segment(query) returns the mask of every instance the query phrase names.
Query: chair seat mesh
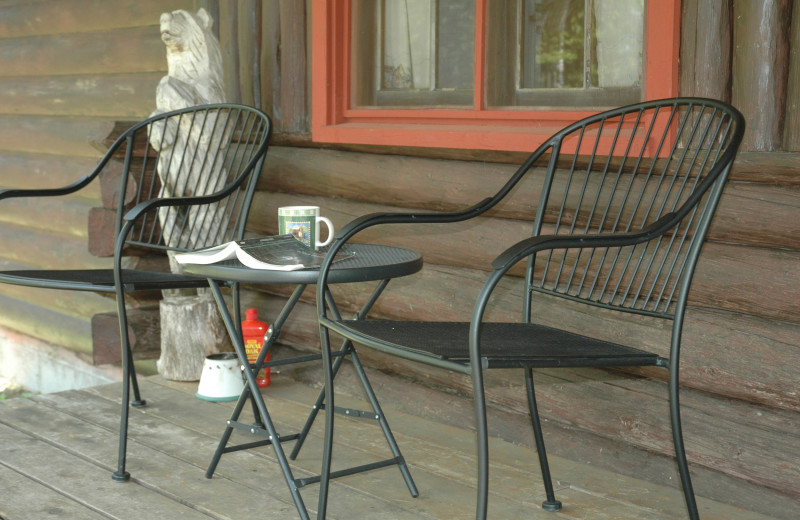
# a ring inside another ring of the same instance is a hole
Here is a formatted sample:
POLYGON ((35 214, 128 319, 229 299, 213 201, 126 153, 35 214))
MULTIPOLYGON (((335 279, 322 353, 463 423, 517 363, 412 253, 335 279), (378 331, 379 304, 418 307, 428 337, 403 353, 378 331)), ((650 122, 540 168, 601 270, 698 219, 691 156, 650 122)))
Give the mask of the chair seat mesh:
MULTIPOLYGON (((510 323, 484 323, 481 335, 481 357, 486 359, 489 368, 577 366, 633 366, 656 365, 661 361, 658 355, 637 349, 536 324, 510 323)), ((342 322, 345 326, 366 336, 397 348, 455 362, 467 363, 469 359, 469 322, 411 322, 370 320, 358 321, 352 320, 342 322)))

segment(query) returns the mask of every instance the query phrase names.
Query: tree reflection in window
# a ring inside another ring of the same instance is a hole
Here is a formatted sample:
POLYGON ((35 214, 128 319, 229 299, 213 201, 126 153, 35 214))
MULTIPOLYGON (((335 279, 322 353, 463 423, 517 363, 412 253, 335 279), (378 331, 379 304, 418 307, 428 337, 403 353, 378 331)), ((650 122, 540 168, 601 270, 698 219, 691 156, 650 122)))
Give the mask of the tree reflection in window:
MULTIPOLYGON (((487 107, 584 106, 612 106, 640 100, 642 96, 644 0, 479 0, 486 11, 485 69, 483 89, 487 107)), ((476 39, 476 0, 352 0, 353 33, 352 106, 455 107, 474 107, 476 39)))

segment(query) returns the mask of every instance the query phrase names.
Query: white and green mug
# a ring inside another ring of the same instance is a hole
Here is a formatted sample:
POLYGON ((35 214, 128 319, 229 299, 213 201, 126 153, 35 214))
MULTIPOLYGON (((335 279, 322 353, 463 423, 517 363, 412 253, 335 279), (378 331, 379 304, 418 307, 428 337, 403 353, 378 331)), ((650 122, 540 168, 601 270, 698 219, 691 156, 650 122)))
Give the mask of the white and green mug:
POLYGON ((320 208, 317 206, 290 206, 279 208, 278 212, 279 216, 279 234, 292 234, 299 240, 308 246, 315 249, 319 247, 327 245, 332 241, 334 233, 334 228, 332 223, 328 218, 320 216, 320 208), (320 222, 324 222, 328 228, 328 232, 327 239, 323 242, 320 241, 320 222))

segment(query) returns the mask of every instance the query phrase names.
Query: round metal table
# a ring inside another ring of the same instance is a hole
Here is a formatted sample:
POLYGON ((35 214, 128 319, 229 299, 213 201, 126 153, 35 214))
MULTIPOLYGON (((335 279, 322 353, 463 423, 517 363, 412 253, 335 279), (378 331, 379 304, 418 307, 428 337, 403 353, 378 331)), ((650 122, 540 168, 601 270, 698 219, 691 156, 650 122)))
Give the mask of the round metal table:
MULTIPOLYGON (((319 268, 311 268, 289 271, 251 269, 235 259, 211 264, 183 264, 185 273, 207 278, 221 315, 243 368, 247 384, 241 394, 206 473, 206 478, 211 478, 222 454, 267 445, 272 445, 301 519, 309 519, 308 512, 299 491, 303 486, 313 483, 321 483, 322 475, 296 479, 281 444, 286 441, 297 441, 291 456, 292 460, 297 455, 319 411, 330 407, 332 412, 375 419, 381 427, 392 452, 392 458, 334 472, 324 469, 325 489, 329 479, 393 465, 399 466, 412 497, 419 495, 395 440, 351 342, 346 341, 338 352, 332 354, 328 347, 321 353, 277 361, 265 362, 266 356, 306 287, 318 284, 319 268), (301 432, 296 434, 282 435, 277 432, 254 376, 261 368, 322 359, 325 365, 325 387, 320 393, 301 432), (297 286, 279 314, 273 321, 258 358, 253 365, 248 361, 238 324, 233 319, 220 289, 220 284, 231 282, 253 284, 288 284, 297 286), (333 406, 333 380, 343 361, 348 355, 357 373, 372 406, 372 411, 346 410, 333 406), (262 440, 231 446, 227 445, 235 428, 247 432, 262 440), (256 424, 241 424, 239 417, 250 398, 254 414, 258 418, 256 424), (328 388, 331 392, 326 400, 328 388)), ((423 263, 421 255, 414 251, 390 246, 354 243, 346 245, 342 251, 346 256, 333 264, 327 280, 328 284, 350 283, 374 281, 379 283, 355 318, 360 320, 365 317, 391 279, 411 275, 421 270, 423 263)), ((332 312, 339 315, 333 296, 326 290, 326 301, 332 312)), ((332 434, 332 416, 326 414, 326 437, 332 434)))
MULTIPOLYGON (((352 256, 336 261, 331 270, 328 283, 349 283, 390 279, 417 273, 422 267, 423 262, 420 254, 414 251, 390 246, 356 243, 345 246, 343 253, 352 253, 352 256)), ((289 271, 263 270, 246 267, 236 259, 207 265, 193 264, 184 265, 184 272, 217 280, 247 283, 280 284, 316 284, 319 272, 318 268, 312 268, 289 271)))

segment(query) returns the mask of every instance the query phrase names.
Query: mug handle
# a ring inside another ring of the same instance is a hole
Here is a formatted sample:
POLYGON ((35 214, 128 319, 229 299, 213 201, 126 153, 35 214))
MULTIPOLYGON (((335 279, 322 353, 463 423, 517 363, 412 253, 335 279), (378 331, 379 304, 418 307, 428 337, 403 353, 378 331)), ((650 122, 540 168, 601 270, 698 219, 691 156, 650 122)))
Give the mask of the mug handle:
POLYGON ((334 227, 331 221, 327 218, 319 215, 316 219, 318 224, 317 228, 316 247, 326 246, 332 242, 334 235, 334 227), (320 228, 319 223, 320 221, 325 222, 328 228, 328 236, 325 242, 319 242, 319 232, 320 228))

